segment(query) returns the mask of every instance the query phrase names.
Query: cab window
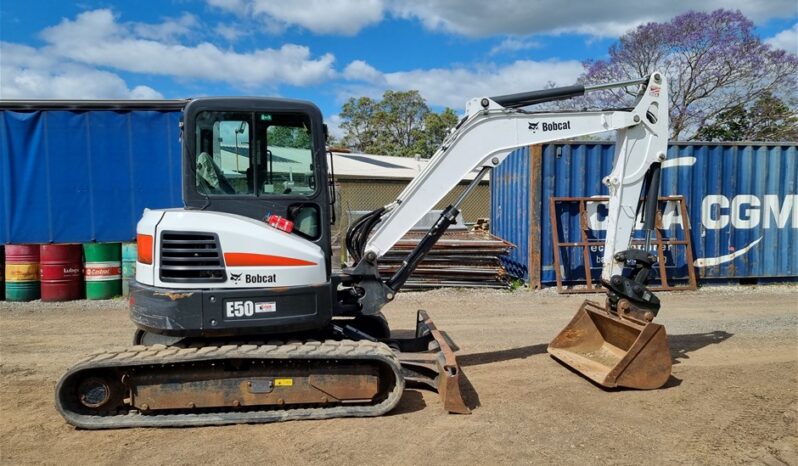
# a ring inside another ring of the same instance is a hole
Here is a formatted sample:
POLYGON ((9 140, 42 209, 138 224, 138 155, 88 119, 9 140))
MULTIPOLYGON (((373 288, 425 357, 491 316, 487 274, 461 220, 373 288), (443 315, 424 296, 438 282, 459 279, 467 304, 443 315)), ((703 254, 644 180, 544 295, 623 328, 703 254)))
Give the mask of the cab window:
POLYGON ((312 153, 312 137, 309 118, 301 114, 218 112, 205 111, 198 114, 196 122, 196 187, 199 193, 215 196, 312 196, 316 188, 312 153))

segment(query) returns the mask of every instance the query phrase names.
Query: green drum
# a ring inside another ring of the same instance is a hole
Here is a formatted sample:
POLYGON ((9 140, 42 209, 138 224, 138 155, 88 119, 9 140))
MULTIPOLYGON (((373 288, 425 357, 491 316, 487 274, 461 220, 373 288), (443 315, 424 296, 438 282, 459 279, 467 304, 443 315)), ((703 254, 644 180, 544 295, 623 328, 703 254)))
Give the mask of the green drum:
POLYGON ((122 243, 122 296, 129 296, 129 281, 135 277, 136 264, 137 258, 137 243, 133 242, 134 243, 122 243))
POLYGON ((87 299, 94 300, 110 299, 122 294, 121 265, 121 248, 120 243, 88 243, 83 245, 85 262, 84 273, 87 299))

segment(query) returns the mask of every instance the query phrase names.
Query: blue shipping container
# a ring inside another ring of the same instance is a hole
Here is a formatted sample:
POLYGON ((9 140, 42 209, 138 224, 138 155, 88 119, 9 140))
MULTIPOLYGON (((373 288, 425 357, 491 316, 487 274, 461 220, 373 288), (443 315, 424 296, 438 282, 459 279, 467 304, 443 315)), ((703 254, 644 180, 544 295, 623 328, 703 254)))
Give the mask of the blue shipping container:
POLYGON ((490 175, 491 197, 491 209, 490 228, 492 233, 502 238, 514 238, 510 241, 515 245, 510 255, 503 260, 506 270, 512 277, 523 277, 527 282, 529 278, 528 272, 530 248, 529 239, 529 228, 531 224, 530 197, 530 149, 526 147, 515 151, 498 166, 493 169, 490 175))
POLYGON ((4 195, 0 207, 0 243, 32 243, 111 242, 130 241, 135 238, 135 227, 144 208, 161 208, 182 206, 179 120, 182 110, 112 109, 40 109, 22 110, 3 108, 0 112, 0 191, 4 195))
MULTIPOLYGON (((798 152, 795 144, 744 143, 740 144, 676 143, 669 146, 668 159, 663 169, 661 195, 680 195, 685 197, 691 227, 694 263, 689 265, 684 254, 671 255, 670 273, 677 278, 686 277, 687 267, 696 266, 699 278, 798 277, 798 152)), ((600 180, 611 170, 614 147, 613 143, 544 144, 539 174, 530 174, 529 149, 517 150, 493 171, 491 182, 491 227, 494 233, 511 242, 529 244, 532 229, 527 216, 519 223, 510 223, 508 219, 536 206, 529 206, 529 189, 536 190, 540 205, 540 282, 553 285, 555 278, 552 227, 549 216, 549 201, 551 197, 607 196, 607 190, 600 180), (538 186, 530 186, 532 178, 541 180, 538 186)), ((528 247, 515 249, 506 262, 508 271, 529 281, 529 261, 535 252, 528 247)), ((583 267, 581 254, 571 254, 563 260, 566 277, 577 279, 584 277, 572 273, 583 267)), ((578 230, 578 221, 573 213, 557 212, 565 232, 578 230)), ((590 211, 595 231, 590 232, 591 237, 602 238, 600 208, 590 211)))

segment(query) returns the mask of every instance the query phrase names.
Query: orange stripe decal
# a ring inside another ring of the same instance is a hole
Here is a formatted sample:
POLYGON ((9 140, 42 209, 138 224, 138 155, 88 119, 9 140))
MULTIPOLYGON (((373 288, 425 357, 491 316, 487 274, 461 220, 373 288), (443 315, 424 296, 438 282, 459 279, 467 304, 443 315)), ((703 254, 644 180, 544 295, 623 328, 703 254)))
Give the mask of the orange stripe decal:
POLYGON ((302 266, 317 265, 317 263, 289 257, 249 253, 225 253, 224 257, 227 266, 302 266))

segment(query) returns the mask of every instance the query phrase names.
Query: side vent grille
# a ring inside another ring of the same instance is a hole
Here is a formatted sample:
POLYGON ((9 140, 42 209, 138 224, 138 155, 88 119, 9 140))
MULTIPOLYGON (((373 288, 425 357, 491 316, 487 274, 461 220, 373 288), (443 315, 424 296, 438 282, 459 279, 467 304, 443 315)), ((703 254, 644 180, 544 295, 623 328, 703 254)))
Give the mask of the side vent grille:
POLYGON ((160 280, 166 282, 189 282, 193 283, 216 282, 222 282, 226 280, 226 276, 222 253, 217 235, 212 233, 174 232, 165 231, 161 233, 160 260, 160 280))

